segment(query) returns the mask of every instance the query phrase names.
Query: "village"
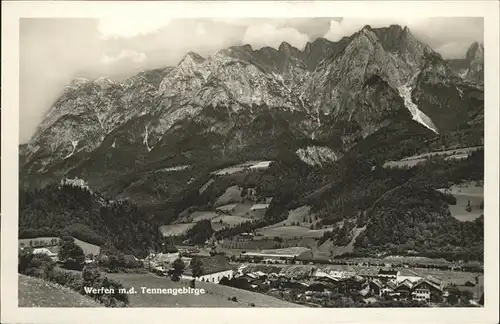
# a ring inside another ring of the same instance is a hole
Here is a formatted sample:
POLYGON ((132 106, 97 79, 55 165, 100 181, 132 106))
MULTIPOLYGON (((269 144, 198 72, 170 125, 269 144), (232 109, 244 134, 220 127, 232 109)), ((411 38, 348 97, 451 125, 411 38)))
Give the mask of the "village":
MULTIPOLYGON (((312 307, 371 307, 377 307, 381 304, 406 303, 410 307, 432 307, 453 306, 458 304, 472 307, 481 305, 483 292, 482 279, 482 266, 472 263, 456 264, 452 266, 433 263, 411 263, 387 259, 371 260, 343 259, 315 260, 310 248, 298 247, 228 253, 219 248, 216 242, 208 242, 204 247, 167 244, 163 248, 164 253, 151 253, 141 260, 132 255, 123 255, 125 272, 152 273, 171 281, 175 270, 175 261, 183 264, 180 279, 193 287, 199 282, 224 285, 257 293, 264 294, 290 302, 312 307), (191 265, 193 259, 200 260, 200 269, 195 277, 191 265)), ((31 244, 33 254, 45 254, 58 262, 57 247, 58 239, 51 240, 37 240, 31 244)), ((79 240, 75 242, 85 250, 85 264, 104 265, 103 260, 109 260, 109 256, 98 250, 93 250, 79 240)), ((25 243, 20 243, 20 249, 25 248, 25 243)))
POLYGON ((431 275, 418 275, 407 265, 382 263, 377 266, 363 263, 350 262, 346 270, 345 262, 332 260, 327 264, 315 263, 311 258, 312 253, 308 248, 299 247, 242 253, 228 257, 225 253, 217 253, 215 248, 208 249, 195 247, 170 247, 170 253, 151 254, 143 260, 145 267, 160 276, 170 277, 174 271, 173 264, 179 258, 185 265, 186 270, 182 275, 182 279, 224 285, 268 295, 288 301, 314 307, 344 307, 350 300, 357 304, 374 305, 384 302, 407 302, 414 306, 453 306, 461 301, 471 306, 480 306, 482 289, 479 279, 480 273, 466 271, 476 269, 464 267, 460 272, 454 269, 456 273, 466 273, 470 280, 441 280, 431 275), (202 266, 201 275, 194 277, 189 265, 194 258, 201 260, 202 266))

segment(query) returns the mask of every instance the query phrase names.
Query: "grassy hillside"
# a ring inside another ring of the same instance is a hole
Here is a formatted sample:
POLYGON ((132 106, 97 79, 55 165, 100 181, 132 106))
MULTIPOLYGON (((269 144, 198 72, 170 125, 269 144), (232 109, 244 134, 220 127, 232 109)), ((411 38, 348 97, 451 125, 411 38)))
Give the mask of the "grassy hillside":
POLYGON ((152 274, 108 274, 109 277, 122 283, 127 288, 134 287, 138 293, 134 295, 130 295, 130 306, 133 307, 250 307, 251 302, 257 307, 300 307, 302 306, 290 303, 268 296, 221 285, 197 282, 195 287, 204 289, 208 292, 203 295, 186 294, 177 296, 164 294, 145 294, 141 293, 141 287, 156 288, 180 288, 189 286, 188 281, 174 282, 167 278, 163 277, 159 277, 152 274), (228 299, 236 296, 236 302, 228 299))
POLYGON ((103 307, 103 305, 68 288, 40 279, 19 274, 19 293, 18 297, 19 307, 103 307))

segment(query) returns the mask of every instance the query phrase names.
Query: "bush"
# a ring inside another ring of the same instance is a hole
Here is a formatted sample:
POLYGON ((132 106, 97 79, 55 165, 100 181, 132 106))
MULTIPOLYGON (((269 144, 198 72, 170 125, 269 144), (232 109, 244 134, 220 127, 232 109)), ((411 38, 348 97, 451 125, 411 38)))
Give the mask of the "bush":
POLYGON ((39 255, 35 255, 29 250, 20 250, 18 258, 18 272, 26 275, 38 277, 44 277, 48 273, 53 270, 55 266, 55 262, 48 256, 43 254, 39 255))
POLYGON ((65 236, 61 238, 59 245, 59 256, 58 254, 59 259, 62 263, 64 268, 75 270, 82 270, 83 266, 84 266, 85 256, 82 248, 75 244, 73 237, 65 236))
POLYGON ((78 292, 81 294, 89 296, 107 307, 125 306, 129 303, 127 295, 119 290, 125 288, 119 283, 104 276, 100 273, 95 265, 90 265, 85 267, 81 274, 55 268, 55 263, 47 255, 34 255, 29 251, 21 251, 19 255, 18 272, 27 275, 40 278, 69 288, 78 292), (87 293, 84 287, 103 288, 113 289, 113 294, 103 294, 105 293, 95 294, 87 293))
POLYGON ((45 279, 63 286, 68 287, 79 292, 82 286, 82 282, 83 282, 82 278, 80 274, 70 272, 57 269, 55 269, 47 275, 45 279))

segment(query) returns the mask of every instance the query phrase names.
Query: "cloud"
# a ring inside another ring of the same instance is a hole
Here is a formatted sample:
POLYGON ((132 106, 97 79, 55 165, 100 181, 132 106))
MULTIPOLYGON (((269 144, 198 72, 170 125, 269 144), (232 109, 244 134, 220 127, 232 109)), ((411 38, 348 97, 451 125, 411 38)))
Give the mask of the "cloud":
POLYGON ((122 38, 132 38, 136 36, 152 33, 169 24, 170 20, 160 15, 143 15, 142 18, 132 19, 129 17, 123 17, 103 18, 99 20, 98 28, 101 39, 122 38))
POLYGON ((309 40, 309 36, 298 31, 297 29, 289 27, 277 27, 274 25, 267 23, 253 25, 248 27, 243 37, 243 44, 249 44, 255 48, 261 48, 267 46, 278 48, 282 42, 287 42, 297 48, 302 49, 309 40))
POLYGON ((483 18, 458 17, 460 18, 423 18, 402 17, 398 18, 345 18, 340 21, 331 20, 329 30, 325 33, 324 37, 332 41, 337 41, 345 36, 349 36, 358 31, 365 25, 369 25, 374 28, 386 27, 392 24, 398 24, 402 26, 407 26, 416 38, 425 43, 438 52, 445 58, 460 58, 464 56, 467 48, 475 41, 482 41, 483 35, 483 18))
POLYGON ((124 49, 116 56, 109 56, 105 54, 103 54, 101 58, 101 62, 105 64, 109 64, 126 59, 128 59, 135 63, 139 63, 145 61, 147 57, 145 53, 124 49))

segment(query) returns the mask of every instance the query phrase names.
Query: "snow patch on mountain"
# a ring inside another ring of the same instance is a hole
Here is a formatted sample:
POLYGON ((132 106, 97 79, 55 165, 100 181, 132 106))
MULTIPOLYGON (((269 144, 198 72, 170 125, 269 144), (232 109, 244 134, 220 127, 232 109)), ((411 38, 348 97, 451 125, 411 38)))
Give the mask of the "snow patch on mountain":
POLYGON ((412 101, 411 94, 411 87, 407 84, 404 85, 397 88, 401 97, 404 101, 405 107, 410 111, 412 115, 414 120, 423 125, 434 132, 434 133, 439 134, 437 129, 430 118, 418 109, 417 105, 412 101))
POLYGON ((149 153, 152 149, 149 147, 148 138, 149 134, 147 124, 145 127, 145 131, 144 136, 143 145, 144 143, 149 153))
POLYGON ((184 170, 190 167, 190 165, 179 165, 181 166, 177 166, 165 168, 157 170, 157 172, 172 172, 184 170))
POLYGON ((78 140, 74 141, 71 141, 71 143, 73 147, 72 151, 65 157, 63 158, 66 159, 70 157, 73 156, 74 153, 77 146, 79 142, 78 140))
POLYGON ((326 163, 334 162, 341 158, 341 154, 327 147, 321 146, 307 146, 309 147, 297 149, 296 153, 302 161, 312 166, 321 166, 326 163))

